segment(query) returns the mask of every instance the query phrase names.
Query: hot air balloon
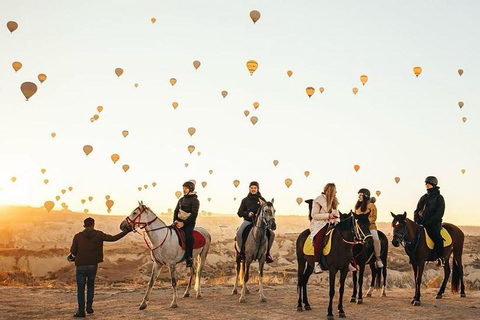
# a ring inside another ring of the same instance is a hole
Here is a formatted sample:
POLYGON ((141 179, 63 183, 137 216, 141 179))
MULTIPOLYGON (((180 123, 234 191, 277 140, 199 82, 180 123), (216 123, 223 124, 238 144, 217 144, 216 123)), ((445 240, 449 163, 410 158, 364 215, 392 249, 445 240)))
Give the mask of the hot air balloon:
POLYGON ((12 33, 18 28, 18 24, 14 21, 8 21, 7 23, 7 27, 10 32, 12 33))
POLYGON ((195 149, 195 146, 191 145, 189 145, 187 149, 188 149, 188 150, 191 155, 194 151, 195 149))
POLYGON ((106 201, 106 205, 108 209, 112 209, 110 208, 114 205, 114 201, 109 199, 109 200, 106 201))
POLYGON ((254 60, 251 60, 247 61, 246 65, 248 70, 249 70, 251 76, 252 76, 254 72, 255 72, 258 67, 258 63, 254 60))
POLYGON ((17 179, 16 177, 11 177, 12 184, 13 183, 15 183, 17 179))
POLYGON ((122 68, 116 68, 115 70, 115 74, 118 76, 116 77, 120 77, 123 73, 124 72, 122 68))
POLYGON ((252 20, 254 24, 259 20, 261 16, 260 12, 256 10, 252 10, 250 13, 250 17, 252 20))
POLYGON ((462 76, 463 72, 464 72, 463 69, 458 69, 458 72, 459 76, 462 76))
POLYGON ((310 97, 314 94, 315 90, 313 87, 307 87, 306 90, 306 92, 309 98, 312 98, 310 97))
POLYGON ((360 167, 357 163, 355 166, 354 164, 354 169, 357 173, 359 171, 360 167))
POLYGON ((66 192, 65 188, 64 190, 63 188, 61 191, 62 194, 65 194, 66 192))
POLYGON ((106 195, 105 198, 107 200, 111 199, 110 198, 110 195, 106 195))
POLYGON ((92 196, 89 196, 88 199, 90 202, 94 199, 93 198, 92 196))
POLYGON ((400 178, 399 177, 395 177, 395 179, 394 179, 397 184, 400 182, 400 178))
POLYGON ((244 113, 245 117, 249 117, 247 116, 251 113, 247 110, 245 110, 244 113))
POLYGON ((70 193, 73 189, 74 188, 70 186, 69 188, 68 186, 68 190, 70 193))
POLYGON ((463 101, 459 101, 458 104, 458 105, 460 109, 464 106, 464 102, 463 101))
POLYGON ((57 202, 58 201, 59 201, 61 197, 57 195, 55 198, 57 202))
POLYGON ((129 131, 125 130, 121 132, 123 133, 122 134, 125 138, 129 135, 129 131))
POLYGON ((365 85, 368 80, 368 76, 366 75, 362 75, 360 76, 360 80, 363 86, 364 85, 365 85))
POLYGON ((258 117, 254 116, 253 115, 250 119, 251 122, 254 126, 258 121, 258 117))
POLYGON ((184 164, 185 168, 186 168, 190 165, 187 163, 184 164))
POLYGON ((44 184, 48 184, 49 182, 48 178, 47 180, 46 178, 44 181, 44 184))
POLYGON ((149 186, 148 185, 144 185, 144 188, 145 190, 148 189, 149 186))
POLYGON ((207 182, 203 181, 201 184, 203 188, 205 188, 207 184, 207 182))
POLYGON ((94 120, 98 120, 99 119, 99 115, 97 114, 96 114, 93 116, 94 120))
POLYGON ((57 133, 51 133, 51 137, 54 138, 55 138, 56 134, 57 133))
POLYGON ((86 214, 90 211, 88 209, 84 209, 84 213, 86 214))
POLYGON ((112 160, 114 164, 119 160, 120 156, 117 154, 112 154, 111 156, 111 160, 112 160))
POLYGON ((303 201, 304 200, 300 197, 299 196, 296 200, 297 204, 300 205, 301 205, 301 204, 303 201))
POLYGON ((122 169, 125 171, 123 172, 127 172, 129 169, 130 168, 128 164, 126 164, 122 166, 122 169))
POLYGON ((309 171, 305 171, 304 173, 305 177, 307 177, 311 174, 310 173, 309 171))
POLYGON ((43 175, 46 171, 46 169, 42 168, 41 171, 41 172, 43 175))
POLYGON ((233 199, 235 202, 237 198, 235 197, 233 199))
POLYGON ((208 200, 209 203, 212 199, 210 197, 206 200, 208 200))
POLYGON ((12 63, 12 66, 15 71, 16 72, 22 68, 22 63, 20 62, 16 61, 12 63))
POLYGON ((82 199, 81 202, 83 204, 85 204, 86 200, 84 199, 82 199))
POLYGON ((201 65, 200 61, 196 60, 193 62, 194 69, 195 67, 196 71, 200 66, 201 65))
POLYGON ((285 185, 287 186, 288 189, 292 184, 292 180, 289 178, 288 177, 285 181, 285 185))
POLYGON ((134 87, 137 88, 139 84, 138 83, 134 83, 134 87))
POLYGON ((93 150, 93 147, 90 145, 85 145, 83 148, 84 153, 88 156, 93 150))
POLYGON ((358 92, 358 88, 354 87, 352 90, 352 92, 356 95, 358 92))
POLYGON ((319 89, 320 93, 323 93, 324 91, 324 87, 320 87, 319 89))
POLYGON ((197 151, 197 155, 200 156, 201 154, 200 150, 198 153, 197 151))
POLYGON ((188 130, 188 134, 189 132, 190 136, 193 136, 195 134, 196 130, 194 127, 189 127, 188 130))
POLYGON ((378 197, 381 195, 381 191, 379 190, 378 191, 377 189, 376 194, 378 197))
POLYGON ((256 110, 259 106, 259 103, 258 102, 254 102, 253 105, 253 106, 256 110))
POLYGON ((464 174, 465 174, 466 170, 465 169, 461 169, 461 173, 464 174))
POLYGON ((172 86, 174 86, 176 84, 177 80, 175 78, 171 78, 169 81, 172 86))
POLYGON ((156 20, 156 18, 154 17, 151 18, 151 23, 154 24, 155 24, 156 20))
POLYGON ((68 209, 68 205, 64 202, 62 203, 61 204, 62 208, 66 210, 68 209))
POLYGON ((279 161, 278 160, 274 160, 273 163, 275 167, 279 164, 279 161))
POLYGON ((172 105, 175 110, 178 106, 178 103, 177 102, 173 102, 172 105))
POLYGON ((90 120, 92 123, 96 120, 95 119, 94 117, 91 117, 90 120))
POLYGON ((208 171, 210 175, 213 173, 213 170, 210 170, 208 171))
POLYGON ((46 201, 44 204, 44 206, 48 213, 49 212, 53 209, 53 208, 55 204, 53 201, 46 201))
POLYGON ((138 187, 138 191, 141 191, 142 189, 142 187, 138 187))
POLYGON ((221 93, 221 96, 222 94, 223 98, 227 98, 226 97, 228 94, 229 93, 225 90, 224 89, 221 93))
POLYGON ((462 117, 462 121, 465 123, 467 120, 467 118, 466 117, 462 117))
POLYGON ((29 82, 23 82, 21 86, 21 90, 25 97, 27 101, 28 101, 30 97, 31 97, 35 94, 37 90, 37 86, 35 83, 29 82))
POLYGON ((40 74, 37 76, 39 81, 42 83, 47 79, 47 76, 44 74, 40 74))
POLYGON ((418 77, 422 72, 422 68, 419 66, 415 66, 413 69, 413 71, 417 78, 418 78, 418 77))
POLYGON ((181 191, 177 191, 176 190, 175 195, 177 198, 178 200, 182 194, 182 192, 181 191))
POLYGON ((239 185, 240 183, 240 181, 239 180, 234 180, 233 183, 236 189, 239 185))
POLYGON ((294 73, 290 70, 288 70, 287 73, 288 77, 291 77, 293 74, 294 73))
POLYGON ((156 182, 152 182, 152 186, 155 187, 156 187, 157 183, 156 182))

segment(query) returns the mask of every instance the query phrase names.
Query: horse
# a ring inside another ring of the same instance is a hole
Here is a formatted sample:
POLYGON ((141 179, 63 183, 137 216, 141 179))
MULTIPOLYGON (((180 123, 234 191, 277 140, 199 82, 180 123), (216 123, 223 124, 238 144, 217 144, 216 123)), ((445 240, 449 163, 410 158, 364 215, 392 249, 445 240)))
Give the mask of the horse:
MULTIPOLYGON (((139 310, 145 309, 149 300, 151 291, 162 267, 165 265, 169 268, 173 292, 173 299, 169 308, 177 308, 177 287, 176 264, 184 260, 185 251, 179 243, 180 239, 176 231, 174 226, 168 225, 157 216, 150 208, 139 202, 139 206, 128 216, 122 222, 120 227, 123 231, 128 225, 132 227, 134 232, 138 232, 137 228, 144 231, 143 236, 145 243, 150 250, 153 262, 151 277, 144 297, 139 310), (147 235, 149 242, 147 240, 145 234, 147 235)), ((193 256, 196 262, 196 266, 190 268, 190 275, 186 290, 183 296, 184 298, 189 297, 193 276, 196 270, 195 289, 197 299, 202 297, 200 282, 201 275, 211 243, 211 235, 203 228, 199 227, 195 227, 195 231, 198 231, 205 239, 205 243, 202 248, 194 249, 193 256)))
MULTIPOLYGON (((392 244, 396 247, 403 246, 409 258, 413 268, 415 284, 415 294, 411 302, 415 306, 420 306, 420 290, 424 268, 426 261, 434 261, 437 257, 431 257, 432 252, 427 245, 425 231, 424 227, 407 218, 407 213, 396 215, 391 212, 392 218, 393 235, 392 244)), ((464 233, 455 225, 448 223, 443 223, 442 226, 447 230, 451 237, 451 244, 444 246, 444 252, 443 257, 445 258, 444 273, 444 278, 441 286, 436 296, 436 299, 441 299, 444 293, 450 274, 449 258, 453 252, 453 271, 451 287, 452 293, 457 293, 459 288, 459 284, 461 284, 461 297, 466 297, 463 279, 463 271, 462 258, 464 239, 464 233)))
MULTIPOLYGON (((254 217, 253 227, 250 231, 244 245, 245 247, 245 255, 244 259, 236 264, 236 274, 234 287, 232 293, 233 295, 237 294, 237 288, 240 280, 243 285, 239 302, 244 304, 246 300, 245 294, 248 292, 247 284, 249 277, 249 272, 250 266, 253 261, 257 260, 259 264, 259 293, 261 302, 267 302, 263 290, 263 270, 266 259, 266 255, 268 243, 267 234, 267 229, 275 230, 276 228, 275 218, 274 199, 269 202, 260 201, 261 205, 254 217)), ((240 252, 240 247, 236 249, 240 252)))
MULTIPOLYGON (((386 295, 385 291, 386 287, 387 267, 388 245, 388 240, 385 234, 378 229, 378 233, 381 245, 381 259, 384 266, 381 270, 376 268, 375 263, 376 259, 373 244, 373 240, 370 236, 367 242, 366 240, 364 245, 357 244, 353 248, 353 256, 359 269, 358 274, 358 281, 357 278, 357 271, 352 272, 353 283, 354 287, 350 302, 359 304, 363 304, 363 277, 366 265, 367 263, 370 267, 372 277, 370 287, 367 292, 367 297, 371 297, 374 289, 381 289, 380 297, 385 297, 386 295), (358 300, 357 297, 357 280, 358 282, 358 300), (381 282, 382 276, 383 274, 383 287, 381 282)), ((362 223, 368 222, 368 213, 359 215, 355 218, 365 220, 362 223)))
MULTIPOLYGON (((332 303, 335 292, 335 281, 337 272, 340 271, 339 301, 338 306, 339 317, 344 318, 346 317, 343 307, 343 298, 345 282, 348 270, 348 266, 353 256, 351 246, 357 244, 363 243, 366 237, 370 235, 369 228, 369 223, 363 223, 363 219, 359 223, 355 218, 355 213, 351 212, 348 214, 341 214, 341 220, 333 229, 331 237, 331 250, 325 257, 329 272, 329 304, 327 312, 327 319, 334 319, 332 311, 332 303)), ((306 228, 298 237, 296 243, 296 250, 298 269, 298 278, 297 291, 299 295, 297 307, 297 311, 303 311, 302 302, 306 311, 311 310, 307 295, 307 285, 314 268, 314 259, 313 255, 305 255, 303 249, 306 241, 311 241, 310 236, 310 230, 306 228)), ((311 201, 305 201, 311 205, 311 201)))

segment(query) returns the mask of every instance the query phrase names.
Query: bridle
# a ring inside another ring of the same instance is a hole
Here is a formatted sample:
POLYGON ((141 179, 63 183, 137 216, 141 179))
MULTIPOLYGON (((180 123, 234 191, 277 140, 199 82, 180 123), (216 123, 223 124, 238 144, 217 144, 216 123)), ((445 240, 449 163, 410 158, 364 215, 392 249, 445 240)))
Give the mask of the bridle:
POLYGON ((363 245, 365 241, 368 237, 371 237, 371 234, 365 235, 365 234, 361 229, 358 223, 353 215, 346 219, 351 219, 350 233, 351 232, 353 237, 353 241, 347 240, 339 230, 339 233, 343 241, 348 244, 353 246, 354 245, 361 244, 363 245))
MULTIPOLYGON (((136 230, 136 226, 139 226, 139 229, 144 229, 158 219, 158 218, 155 214, 155 218, 153 220, 146 222, 140 222, 142 214, 146 212, 147 210, 151 210, 146 206, 144 205, 140 205, 137 209, 134 210, 135 213, 139 208, 141 210, 140 211, 132 220, 128 215, 125 219, 125 223, 126 221, 127 225, 132 226, 134 232, 139 232, 136 230), (138 220, 138 221, 135 220, 139 219, 138 220)), ((144 230, 148 232, 154 230, 144 230)))
POLYGON ((255 233, 252 234, 254 242, 257 244, 257 251, 256 255, 257 259, 259 254, 260 248, 263 242, 263 239, 266 232, 266 230, 271 228, 270 223, 272 219, 268 219, 268 221, 265 215, 265 208, 269 205, 265 204, 261 206, 257 212, 255 216, 255 220, 254 228, 256 228, 260 230, 260 235, 259 239, 255 239, 255 233), (262 219, 260 221, 260 225, 256 225, 258 224, 258 219, 262 219), (258 213, 259 210, 260 213, 258 213))
POLYGON ((402 229, 402 233, 400 233, 396 232, 394 227, 393 234, 393 239, 397 238, 397 239, 402 247, 404 247, 406 253, 410 256, 413 261, 415 261, 415 259, 414 254, 417 249, 419 245, 420 233, 420 228, 418 231, 416 236, 414 240, 409 241, 405 239, 405 238, 408 233, 407 226, 407 222, 405 219, 405 223, 402 229), (413 250, 409 249, 412 244, 415 241, 415 244, 413 250))

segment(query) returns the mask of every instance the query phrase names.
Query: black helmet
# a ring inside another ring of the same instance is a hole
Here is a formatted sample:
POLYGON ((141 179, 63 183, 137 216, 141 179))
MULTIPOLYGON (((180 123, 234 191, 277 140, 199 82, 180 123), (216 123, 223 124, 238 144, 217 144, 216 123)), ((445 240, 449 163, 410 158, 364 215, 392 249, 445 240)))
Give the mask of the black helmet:
POLYGON ((428 176, 425 180, 425 183, 428 183, 435 187, 436 186, 438 185, 438 179, 436 177, 432 176, 428 176))
POLYGON ((253 186, 257 186, 258 190, 259 188, 259 183, 256 181, 252 181, 251 183, 250 181, 249 187, 253 186))
POLYGON ((193 192, 195 189, 195 185, 192 181, 188 181, 186 182, 181 186, 186 187, 191 191, 189 192, 193 192))
POLYGON ((364 188, 363 188, 358 191, 359 195, 361 193, 365 196, 369 198, 370 198, 371 193, 370 192, 368 189, 364 188))

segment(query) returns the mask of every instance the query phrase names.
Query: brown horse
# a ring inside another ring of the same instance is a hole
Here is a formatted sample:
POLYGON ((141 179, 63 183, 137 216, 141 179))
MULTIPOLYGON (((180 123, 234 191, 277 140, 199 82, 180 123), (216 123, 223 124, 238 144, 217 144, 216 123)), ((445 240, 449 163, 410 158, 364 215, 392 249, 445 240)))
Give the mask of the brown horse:
MULTIPOLYGON (((420 298, 420 290, 424 268, 426 261, 434 261, 437 257, 432 257, 432 252, 427 245, 424 227, 407 218, 407 212, 397 215, 391 213, 392 217, 393 237, 392 242, 393 246, 398 247, 402 245, 410 259, 415 277, 415 294, 411 303, 415 306, 421 305, 420 298)), ((444 252, 443 256, 445 260, 444 271, 444 279, 435 299, 441 299, 450 275, 450 271, 449 258, 453 252, 453 271, 451 289, 452 293, 457 293, 459 285, 461 283, 461 297, 466 297, 463 279, 463 273, 462 256, 464 240, 464 233, 455 225, 448 223, 441 224, 448 232, 452 239, 452 243, 444 248, 444 252)))
MULTIPOLYGON (((352 258, 352 253, 351 246, 359 243, 363 243, 366 235, 369 235, 369 228, 368 218, 362 226, 356 222, 354 213, 351 212, 347 215, 342 215, 342 220, 333 229, 331 239, 331 249, 329 254, 325 256, 326 262, 328 264, 329 276, 329 304, 328 308, 327 319, 334 319, 332 311, 332 303, 335 292, 335 280, 337 272, 340 271, 340 280, 338 309, 339 317, 344 318, 345 314, 343 307, 343 297, 345 281, 348 270, 348 266, 352 258)), ((297 290, 299 294, 297 309, 299 311, 303 311, 302 302, 306 310, 311 310, 307 295, 307 286, 309 278, 313 271, 314 259, 313 255, 305 255, 303 251, 305 241, 311 241, 310 236, 310 230, 307 229, 298 236, 296 243, 296 251, 298 267, 298 279, 297 290)))

